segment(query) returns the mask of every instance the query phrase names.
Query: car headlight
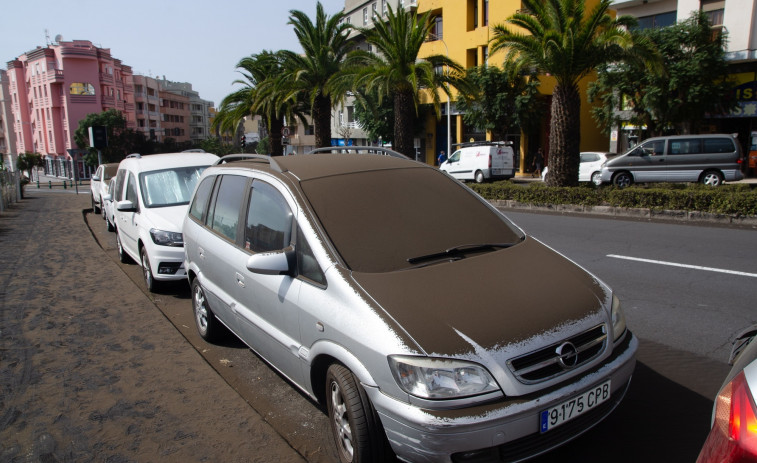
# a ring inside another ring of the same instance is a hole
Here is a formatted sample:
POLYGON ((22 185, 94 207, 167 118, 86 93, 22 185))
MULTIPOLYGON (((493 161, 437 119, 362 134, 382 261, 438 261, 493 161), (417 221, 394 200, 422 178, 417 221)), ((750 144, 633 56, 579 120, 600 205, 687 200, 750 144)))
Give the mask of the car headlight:
POLYGON ((626 329, 626 323, 621 306, 620 301, 613 293, 612 302, 612 308, 611 313, 613 329, 613 341, 616 341, 622 336, 626 329))
POLYGON ((156 229, 150 229, 150 234, 152 239, 155 244, 164 246, 183 247, 183 237, 182 233, 178 232, 173 232, 156 229))
POLYGON ((441 359, 432 359, 424 357, 396 356, 389 356, 390 367, 397 382, 402 389, 409 394, 426 399, 447 399, 467 397, 499 390, 498 386, 493 378, 486 369, 474 363, 462 361, 441 359))

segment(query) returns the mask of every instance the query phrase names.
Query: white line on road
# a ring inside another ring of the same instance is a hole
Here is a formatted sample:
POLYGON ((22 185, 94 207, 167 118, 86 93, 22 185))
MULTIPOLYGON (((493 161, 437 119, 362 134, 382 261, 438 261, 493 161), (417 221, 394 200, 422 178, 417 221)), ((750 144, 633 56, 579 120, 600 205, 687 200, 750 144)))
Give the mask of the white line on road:
POLYGON ((742 276, 753 277, 757 278, 757 274, 716 268, 691 265, 670 262, 624 256, 611 254, 606 257, 628 260, 663 265, 686 268, 700 270, 723 273, 742 276))

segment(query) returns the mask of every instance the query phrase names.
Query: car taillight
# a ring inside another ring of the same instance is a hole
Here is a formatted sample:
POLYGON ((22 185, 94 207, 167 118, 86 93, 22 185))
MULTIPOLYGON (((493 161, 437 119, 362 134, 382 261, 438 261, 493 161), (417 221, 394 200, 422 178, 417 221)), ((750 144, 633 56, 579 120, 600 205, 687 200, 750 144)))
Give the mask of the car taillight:
POLYGON ((757 407, 750 393, 743 370, 728 384, 722 390, 716 399, 715 415, 712 429, 697 459, 697 463, 757 462, 757 407))
POLYGON ((492 164, 492 156, 489 156, 488 162, 488 166, 491 170, 492 164))

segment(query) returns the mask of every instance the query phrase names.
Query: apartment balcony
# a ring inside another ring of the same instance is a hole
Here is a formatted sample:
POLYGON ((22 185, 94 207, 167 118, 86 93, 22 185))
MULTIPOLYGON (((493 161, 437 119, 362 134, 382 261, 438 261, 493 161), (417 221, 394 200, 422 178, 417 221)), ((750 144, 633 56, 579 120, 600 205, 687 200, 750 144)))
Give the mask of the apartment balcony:
POLYGON ((125 111, 132 112, 135 110, 135 105, 132 103, 125 103, 124 106, 125 111))
POLYGON ((53 69, 51 69, 47 71, 46 76, 46 81, 49 83, 59 82, 63 82, 64 80, 64 74, 63 70, 53 69))
POLYGON ((104 105, 111 106, 115 106, 115 98, 111 96, 103 96, 102 99, 102 104, 104 105))
POLYGON ((100 72, 100 81, 102 82, 109 83, 113 83, 114 81, 114 76, 111 74, 100 72))

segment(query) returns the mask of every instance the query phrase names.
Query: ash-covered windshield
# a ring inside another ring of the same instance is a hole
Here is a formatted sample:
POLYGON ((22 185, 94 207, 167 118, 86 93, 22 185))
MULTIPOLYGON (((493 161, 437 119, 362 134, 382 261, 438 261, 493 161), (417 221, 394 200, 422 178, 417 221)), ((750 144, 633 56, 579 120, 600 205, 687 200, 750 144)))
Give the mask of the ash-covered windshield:
MULTIPOLYGON (((416 258, 436 254, 455 247, 496 243, 518 243, 523 235, 505 219, 490 209, 463 186, 436 170, 423 168, 406 168, 369 171, 318 178, 302 182, 302 187, 333 244, 349 268, 361 272, 384 272, 417 267, 416 258)), ((498 252, 503 248, 493 247, 476 248, 477 252, 498 252)))

